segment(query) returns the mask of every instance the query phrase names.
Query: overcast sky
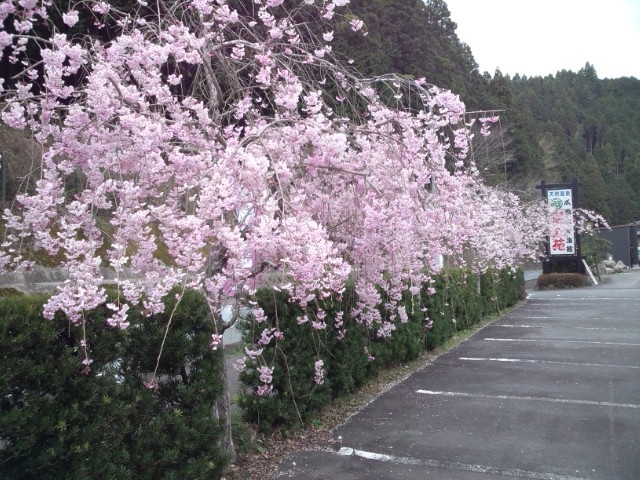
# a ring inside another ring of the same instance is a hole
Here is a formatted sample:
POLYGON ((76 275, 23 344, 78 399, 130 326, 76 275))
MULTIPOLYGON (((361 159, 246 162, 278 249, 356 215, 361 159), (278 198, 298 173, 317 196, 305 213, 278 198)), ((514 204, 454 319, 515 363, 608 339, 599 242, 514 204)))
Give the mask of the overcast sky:
POLYGON ((599 78, 614 78, 630 76, 640 79, 640 0, 446 0, 452 19, 458 26, 457 31, 458 38, 469 45, 481 72, 489 71, 492 75, 498 67, 503 74, 535 76, 545 76, 563 69, 576 72, 588 62, 594 66, 599 78))

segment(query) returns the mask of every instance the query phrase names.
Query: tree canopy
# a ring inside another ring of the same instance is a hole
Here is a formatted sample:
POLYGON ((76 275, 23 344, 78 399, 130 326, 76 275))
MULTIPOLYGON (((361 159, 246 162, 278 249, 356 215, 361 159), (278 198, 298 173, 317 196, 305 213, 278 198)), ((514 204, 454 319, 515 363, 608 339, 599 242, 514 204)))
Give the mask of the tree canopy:
POLYGON ((640 219, 640 113, 640 80, 634 78, 598 79, 594 65, 587 64, 577 73, 562 70, 554 76, 540 77, 514 77, 511 82, 514 97, 518 109, 529 111, 533 120, 531 134, 543 147, 546 177, 564 181, 577 177, 584 182, 582 197, 585 206, 599 210, 613 225, 625 224, 640 219))

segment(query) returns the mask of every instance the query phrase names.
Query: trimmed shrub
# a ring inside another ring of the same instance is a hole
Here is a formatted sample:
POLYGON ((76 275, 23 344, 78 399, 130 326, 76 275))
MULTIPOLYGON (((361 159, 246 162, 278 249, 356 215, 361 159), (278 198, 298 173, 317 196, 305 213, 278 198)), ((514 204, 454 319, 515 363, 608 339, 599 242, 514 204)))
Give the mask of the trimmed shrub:
POLYGON ((491 315, 500 314, 503 309, 515 305, 518 301, 526 299, 524 283, 524 273, 522 269, 513 270, 509 268, 504 268, 500 270, 490 269, 481 277, 481 293, 483 301, 483 314, 486 316, 491 315))
POLYGON ((479 323, 483 317, 482 303, 477 291, 480 280, 480 276, 462 269, 455 269, 448 273, 448 289, 450 293, 450 300, 452 307, 452 313, 456 322, 457 330, 465 330, 479 323))
POLYGON ((539 289, 562 288, 577 288, 591 285, 591 280, 585 275, 574 273, 551 273, 549 274, 543 274, 538 277, 537 286, 539 289))
MULTIPOLYGON (((257 302, 269 320, 259 324, 251 317, 239 325, 245 340, 249 344, 257 343, 265 330, 276 328, 286 333, 283 340, 263 346, 263 366, 274 367, 273 390, 270 395, 259 396, 247 386, 238 403, 244 410, 245 417, 265 432, 279 426, 290 428, 299 425, 329 403, 331 399, 350 392, 363 385, 372 370, 364 353, 366 345, 366 328, 352 321, 350 311, 355 299, 353 288, 347 288, 340 299, 330 298, 309 305, 313 312, 320 306, 327 315, 326 323, 333 326, 338 312, 343 311, 346 333, 344 339, 338 340, 335 329, 315 330, 309 322, 299 326, 298 320, 304 313, 297 304, 290 303, 286 293, 264 288, 257 291, 257 302), (321 359, 328 374, 322 384, 315 383, 314 363, 321 359)), ((248 368, 240 374, 240 380, 245 386, 258 385, 260 375, 255 362, 248 362, 248 368)))
POLYGON ((431 328, 427 334, 427 348, 432 349, 438 347, 454 335, 456 328, 454 310, 450 302, 450 297, 451 293, 448 289, 449 281, 444 273, 436 277, 432 283, 423 287, 421 294, 427 310, 427 316, 433 322, 431 328), (435 289, 435 293, 429 294, 430 289, 435 289))
POLYGON ((108 327, 104 319, 107 313, 106 307, 98 308, 86 317, 87 342, 93 362, 89 373, 82 374, 81 330, 71 326, 61 314, 52 321, 42 319, 41 312, 45 297, 28 296, 0 299, 0 356, 3 366, 0 375, 0 476, 4 479, 74 479, 97 478, 122 479, 183 479, 220 478, 227 461, 218 446, 221 433, 220 425, 211 418, 211 407, 221 392, 220 371, 223 353, 210 351, 209 345, 212 327, 204 299, 194 292, 186 292, 172 319, 159 369, 159 386, 156 392, 143 386, 153 370, 175 297, 167 302, 166 314, 145 318, 136 310, 130 312, 131 327, 125 331, 108 327))

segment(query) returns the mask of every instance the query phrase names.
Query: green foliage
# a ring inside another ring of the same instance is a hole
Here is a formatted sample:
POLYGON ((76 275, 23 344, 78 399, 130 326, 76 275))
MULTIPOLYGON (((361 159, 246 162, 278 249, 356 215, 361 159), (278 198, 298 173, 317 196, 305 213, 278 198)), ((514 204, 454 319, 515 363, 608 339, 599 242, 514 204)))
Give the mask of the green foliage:
POLYGON ((526 295, 524 289, 524 272, 519 269, 514 271, 508 268, 500 270, 489 270, 481 279, 481 288, 483 304, 483 315, 490 315, 500 314, 503 309, 513 305, 519 301, 524 299, 526 295))
POLYGON ((431 284, 423 286, 422 294, 424 295, 429 320, 433 322, 430 329, 427 334, 427 348, 434 348, 440 345, 455 334, 456 326, 453 320, 455 321, 454 310, 449 302, 450 293, 447 288, 448 284, 445 274, 436 277, 431 284), (430 293, 431 289, 435 289, 435 293, 430 293))
MULTIPOLYGON (((277 328, 287 333, 285 340, 278 343, 277 348, 264 347, 264 358, 267 366, 277 366, 274 371, 273 383, 274 389, 273 394, 263 397, 251 395, 242 395, 239 403, 248 419, 257 424, 260 428, 267 429, 280 425, 292 426, 327 404, 331 396, 331 385, 328 379, 323 385, 317 385, 314 381, 314 364, 317 359, 329 357, 334 340, 327 331, 313 331, 308 322, 300 328, 296 320, 305 313, 298 306, 289 302, 287 294, 270 289, 264 288, 257 292, 257 302, 270 320, 261 324, 250 321, 240 326, 248 343, 254 343, 266 328, 277 328)), ((257 385, 259 374, 255 369, 248 369, 240 374, 241 381, 247 385, 257 385)), ((331 299, 323 305, 328 311, 329 316, 331 312, 331 299)))
POLYGON ((40 170, 35 166, 40 164, 38 159, 41 154, 41 146, 26 132, 16 130, 0 123, 0 200, 4 208, 10 205, 19 191, 23 190, 32 191, 40 170))
POLYGON ((608 240, 597 235, 585 235, 587 234, 581 236, 581 254, 592 268, 596 267, 599 262, 607 259, 608 255, 607 255, 611 248, 611 242, 608 240))
POLYGON ((255 440, 253 431, 247 423, 240 418, 237 414, 232 414, 231 419, 233 441, 236 451, 239 454, 247 455, 258 452, 259 446, 255 440))
MULTIPOLYGON (((577 176, 584 184, 581 194, 582 207, 594 209, 605 217, 614 226, 640 220, 640 80, 634 78, 598 79, 595 66, 587 64, 577 72, 563 70, 545 77, 505 76, 500 71, 480 73, 469 47, 458 39, 455 24, 443 0, 400 0, 393 2, 381 0, 351 0, 350 10, 365 21, 368 36, 352 32, 346 20, 336 31, 334 49, 355 60, 356 67, 366 76, 381 75, 392 72, 417 78, 424 77, 428 82, 453 91, 460 96, 470 110, 500 109, 501 124, 493 133, 502 138, 499 147, 490 158, 500 164, 480 171, 489 183, 506 183, 515 190, 526 190, 541 178, 568 181, 577 176)), ((481 152, 480 145, 474 145, 478 156, 481 152)))
POLYGON ((621 225, 640 219, 640 93, 640 80, 634 78, 598 79, 595 68, 588 64, 576 73, 564 70, 554 76, 540 77, 515 77, 511 83, 513 94, 518 110, 531 112, 531 118, 529 135, 543 147, 545 171, 542 176, 558 181, 568 181, 577 177, 583 184, 580 193, 580 206, 595 210, 606 218, 611 225, 621 225))
POLYGON ((498 108, 485 99, 491 97, 486 80, 481 74, 468 46, 459 40, 455 32, 457 26, 450 17, 450 13, 444 0, 398 0, 391 2, 384 0, 352 0, 349 5, 350 12, 364 21, 367 35, 363 36, 360 32, 352 32, 346 21, 336 31, 333 49, 355 60, 354 66, 365 76, 383 75, 391 72, 418 78, 424 77, 429 83, 450 89, 460 96, 471 109, 477 109, 478 105, 487 104, 480 108, 498 108))
POLYGON ((0 299, 0 356, 3 366, 0 376, 0 477, 4 479, 74 479, 97 478, 122 479, 184 479, 219 478, 227 462, 218 445, 221 428, 211 417, 211 407, 223 389, 219 377, 222 355, 208 349, 212 328, 203 299, 194 292, 185 292, 172 320, 159 370, 159 388, 155 392, 142 385, 153 370, 163 335, 175 302, 173 298, 167 302, 167 313, 144 319, 137 310, 130 313, 131 325, 126 332, 108 327, 104 321, 107 311, 104 306, 88 314, 86 323, 87 341, 92 361, 90 374, 82 374, 81 329, 71 326, 61 315, 51 322, 41 317, 43 296, 0 299))
POLYGON ((454 332, 474 326, 486 315, 516 303, 521 298, 524 287, 524 276, 522 271, 513 272, 509 269, 488 272, 481 278, 467 270, 451 269, 434 278, 431 284, 423 286, 419 295, 412 296, 407 290, 403 295, 403 305, 409 321, 403 323, 397 319, 399 312, 386 310, 384 297, 380 307, 381 318, 395 322, 395 330, 389 338, 378 338, 375 330, 356 322, 350 313, 356 304, 356 295, 352 286, 347 287, 340 297, 329 298, 308 306, 307 313, 316 311, 320 307, 326 314, 327 329, 315 330, 309 322, 299 325, 297 319, 305 314, 299 307, 289 302, 286 294, 269 289, 261 289, 257 295, 257 303, 264 310, 267 320, 259 324, 251 316, 240 324, 246 343, 253 344, 261 338, 263 331, 276 328, 284 332, 284 338, 261 346, 263 353, 262 359, 247 362, 247 368, 239 375, 244 388, 239 401, 247 420, 258 425, 259 429, 266 432, 278 427, 290 429, 310 421, 317 412, 336 398, 353 392, 383 369, 417 359, 425 349, 437 347, 453 336, 454 332), (258 366, 273 367, 273 393, 261 397, 255 393, 254 386, 260 385, 258 366), (318 360, 322 360, 327 374, 322 384, 315 383, 314 363, 318 360), (339 312, 343 312, 344 337, 340 339, 339 330, 332 328, 339 312), (478 281, 482 287, 481 294, 477 295, 478 281))
MULTIPOLYGON (((532 118, 529 111, 517 107, 511 86, 510 78, 497 71, 493 74, 480 72, 470 48, 457 37, 456 25, 444 0, 350 0, 349 9, 353 14, 364 21, 367 35, 352 31, 347 19, 335 29, 334 50, 353 60, 356 68, 367 78, 392 72, 415 78, 425 78, 427 82, 452 91, 464 101, 469 111, 488 110, 500 110, 501 124, 495 128, 496 143, 499 147, 492 152, 491 161, 500 163, 499 176, 490 168, 481 170, 483 177, 491 183, 508 181, 509 185, 519 190, 538 180, 542 173, 542 152, 532 132, 532 118)), ((383 98, 394 102, 393 93, 379 92, 383 98)), ((481 136, 475 135, 474 150, 482 146, 476 140, 481 136)))

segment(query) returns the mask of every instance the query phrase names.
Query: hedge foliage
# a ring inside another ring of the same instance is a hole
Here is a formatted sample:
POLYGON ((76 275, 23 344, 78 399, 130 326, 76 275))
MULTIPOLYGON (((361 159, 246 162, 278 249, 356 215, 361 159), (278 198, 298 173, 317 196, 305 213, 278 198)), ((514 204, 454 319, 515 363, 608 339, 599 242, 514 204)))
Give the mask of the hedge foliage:
MULTIPOLYGON (((267 365, 274 368, 272 394, 265 396, 256 395, 253 388, 260 383, 256 361, 248 361, 247 366, 240 376, 243 387, 239 400, 247 420, 258 425, 262 431, 269 431, 276 427, 294 428, 304 423, 333 399, 347 394, 362 386, 382 369, 416 359, 425 349, 439 346, 459 331, 473 326, 486 316, 498 313, 524 298, 524 274, 522 270, 513 271, 508 269, 490 271, 480 277, 466 270, 450 268, 421 289, 420 295, 415 296, 405 293, 403 303, 409 318, 406 323, 396 323, 396 329, 390 338, 377 338, 375 332, 353 320, 351 312, 356 302, 356 294, 351 286, 339 297, 334 297, 309 305, 310 309, 322 308, 327 314, 326 325, 333 325, 337 313, 342 311, 346 334, 340 340, 336 329, 314 330, 308 322, 299 326, 296 319, 304 313, 297 305, 289 303, 286 293, 264 288, 258 292, 257 301, 269 320, 259 324, 250 317, 240 324, 246 342, 253 345, 261 336, 264 329, 277 328, 285 333, 282 340, 263 346, 263 358, 267 365), (314 381, 314 362, 322 360, 327 374, 322 385, 314 381)), ((393 318, 396 314, 381 307, 382 318, 393 318)))
POLYGON ((0 479, 183 479, 220 478, 227 461, 218 446, 221 433, 220 425, 211 418, 211 407, 223 389, 219 377, 223 353, 210 351, 209 344, 213 327, 208 318, 206 302, 195 292, 185 292, 172 320, 159 369, 159 389, 153 392, 142 384, 154 368, 166 326, 175 302, 173 295, 167 303, 166 314, 143 318, 139 311, 130 311, 131 326, 125 332, 105 324, 106 306, 89 313, 86 321, 87 339, 93 361, 90 374, 82 374, 81 330, 71 326, 61 315, 53 321, 43 319, 41 314, 44 297, 29 296, 0 299, 0 451, 0 479))
POLYGON ((549 274, 543 274, 538 277, 537 283, 538 289, 565 288, 577 288, 591 285, 591 279, 585 275, 577 273, 551 273, 549 274))

